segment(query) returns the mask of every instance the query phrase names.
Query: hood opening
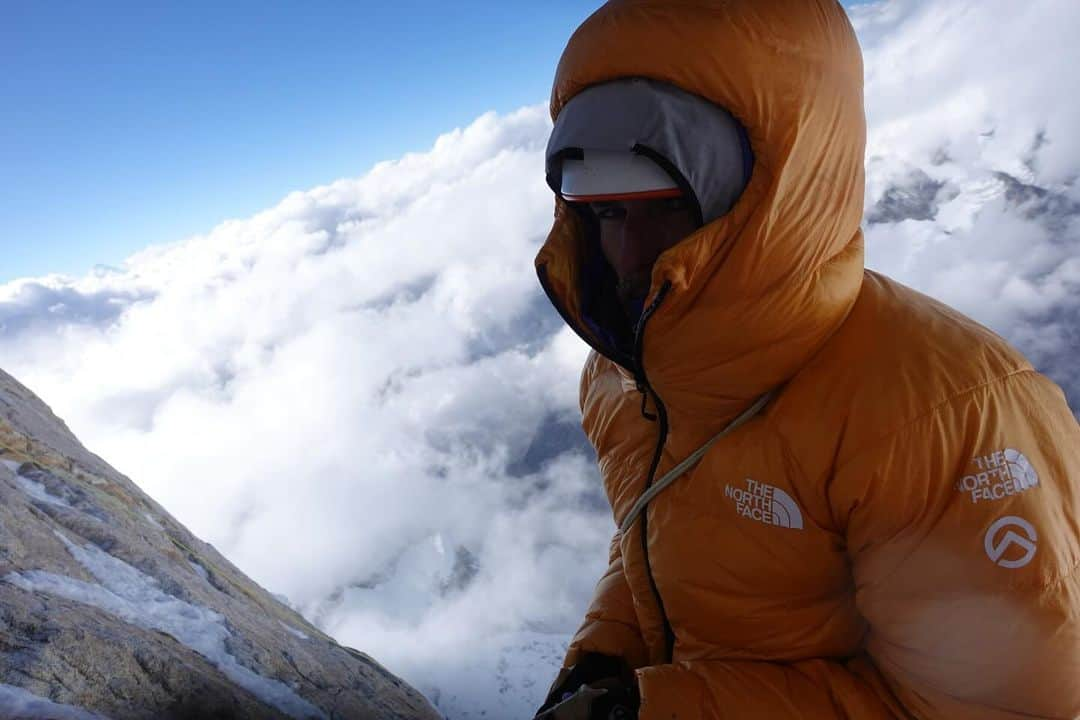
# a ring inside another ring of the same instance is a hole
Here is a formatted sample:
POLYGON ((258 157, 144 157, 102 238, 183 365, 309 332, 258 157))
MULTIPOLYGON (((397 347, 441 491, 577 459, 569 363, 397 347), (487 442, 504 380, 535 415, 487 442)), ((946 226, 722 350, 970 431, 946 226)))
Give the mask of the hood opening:
MULTIPOLYGON (((581 220, 581 265, 579 293, 582 321, 595 338, 607 347, 595 348, 603 354, 617 359, 618 363, 631 370, 636 322, 628 319, 616 292, 618 278, 605 257, 601 248, 599 223, 586 203, 566 203, 581 220)), ((694 189, 674 164, 659 152, 645 145, 634 145, 633 152, 642 154, 655 162, 672 177, 690 204, 698 228, 703 226, 701 207, 694 189)), ((642 306, 639 310, 639 320, 646 298, 642 298, 642 306)), ((650 288, 650 296, 656 288, 650 288)))

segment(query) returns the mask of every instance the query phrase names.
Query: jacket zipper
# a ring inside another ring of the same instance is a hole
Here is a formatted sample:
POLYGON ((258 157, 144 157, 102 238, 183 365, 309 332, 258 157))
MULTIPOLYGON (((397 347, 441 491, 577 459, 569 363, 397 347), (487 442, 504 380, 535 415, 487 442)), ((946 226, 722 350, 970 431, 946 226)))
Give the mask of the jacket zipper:
MULTIPOLYGON (((671 287, 670 281, 665 281, 654 299, 642 314, 635 333, 634 346, 634 371, 638 390, 642 393, 642 415, 651 420, 659 420, 659 436, 645 484, 644 491, 648 490, 654 482, 669 429, 666 409, 661 399, 649 383, 643 365, 643 349, 644 329, 648 320, 656 311, 671 287), (646 403, 648 395, 652 396, 658 413, 654 416, 646 413, 646 403)), ((640 531, 645 570, 662 619, 665 639, 665 654, 668 662, 672 662, 675 637, 653 574, 649 557, 648 538, 648 503, 641 510, 640 531)))

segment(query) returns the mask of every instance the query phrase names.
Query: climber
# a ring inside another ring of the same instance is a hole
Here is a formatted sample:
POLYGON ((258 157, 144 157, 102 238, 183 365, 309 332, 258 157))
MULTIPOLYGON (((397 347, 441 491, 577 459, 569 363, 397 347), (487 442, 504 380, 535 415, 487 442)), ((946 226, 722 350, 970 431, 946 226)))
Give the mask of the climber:
POLYGON ((555 222, 535 261, 540 283, 563 318, 592 348, 581 375, 582 427, 593 444, 616 525, 607 569, 537 717, 546 720, 716 720, 720 718, 1002 719, 1080 716, 1080 428, 1061 391, 1005 341, 966 316, 863 266, 864 130, 861 51, 844 10, 837 0, 611 0, 572 35, 559 63, 552 93, 546 178, 555 194, 555 222))

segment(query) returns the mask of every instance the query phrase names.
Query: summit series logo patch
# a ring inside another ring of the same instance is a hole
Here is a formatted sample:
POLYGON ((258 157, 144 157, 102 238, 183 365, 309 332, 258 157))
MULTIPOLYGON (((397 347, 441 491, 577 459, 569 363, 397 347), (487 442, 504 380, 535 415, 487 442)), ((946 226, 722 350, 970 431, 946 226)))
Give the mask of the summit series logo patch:
POLYGON ((746 478, 746 487, 742 488, 726 485, 725 496, 733 501, 739 515, 762 523, 795 529, 803 529, 803 517, 800 509, 791 496, 782 490, 770 485, 746 478))
POLYGON ((999 566, 1010 569, 1021 568, 1030 563, 1037 551, 1037 533, 1035 527, 1025 519, 1015 516, 1007 516, 999 519, 989 527, 984 539, 985 551, 990 560, 999 566))

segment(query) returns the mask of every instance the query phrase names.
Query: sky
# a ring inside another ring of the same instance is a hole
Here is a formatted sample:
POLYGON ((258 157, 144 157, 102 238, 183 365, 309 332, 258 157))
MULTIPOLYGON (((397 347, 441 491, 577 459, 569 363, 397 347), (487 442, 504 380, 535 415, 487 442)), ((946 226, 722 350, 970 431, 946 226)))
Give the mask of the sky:
MULTIPOLYGON (((551 223, 552 199, 539 170, 550 125, 545 104, 550 58, 535 93, 490 113, 483 85, 473 88, 479 106, 461 121, 416 107, 438 130, 374 167, 352 158, 322 181, 301 177, 254 209, 226 199, 228 221, 206 220, 183 239, 161 246, 149 234, 124 264, 66 277, 31 271, 0 285, 0 365, 41 396, 90 449, 129 476, 189 528, 339 641, 369 653, 425 693, 452 720, 524 716, 537 706, 603 570, 613 521, 579 425, 577 382, 586 349, 553 312, 537 284, 531 262, 551 223)), ((869 266, 948 303, 1011 340, 1065 390, 1075 410, 1080 406, 1080 167, 1080 98, 1060 90, 1060 70, 1077 60, 1070 29, 1080 24, 1080 6, 1070 0, 888 0, 851 11, 865 56, 868 135, 865 231, 869 266)), ((287 131, 258 143, 259 157, 288 157, 295 138, 287 131)), ((356 87, 332 82, 321 108, 329 115, 356 87)), ((113 187, 111 174, 86 165, 86 186, 113 187)), ((63 206, 65 187, 37 190, 49 206, 63 206)))
POLYGON ((238 2, 143 3, 111 0, 103 3, 5 2, 0 35, 0 251, 0 281, 55 272, 81 275, 97 264, 116 265, 146 245, 181 240, 229 218, 247 217, 293 191, 364 172, 374 164, 427 146, 434 137, 489 110, 504 112, 546 99, 556 60, 573 28, 597 6, 594 0, 546 0, 542 3, 495 3, 484 0, 314 3, 238 2))

